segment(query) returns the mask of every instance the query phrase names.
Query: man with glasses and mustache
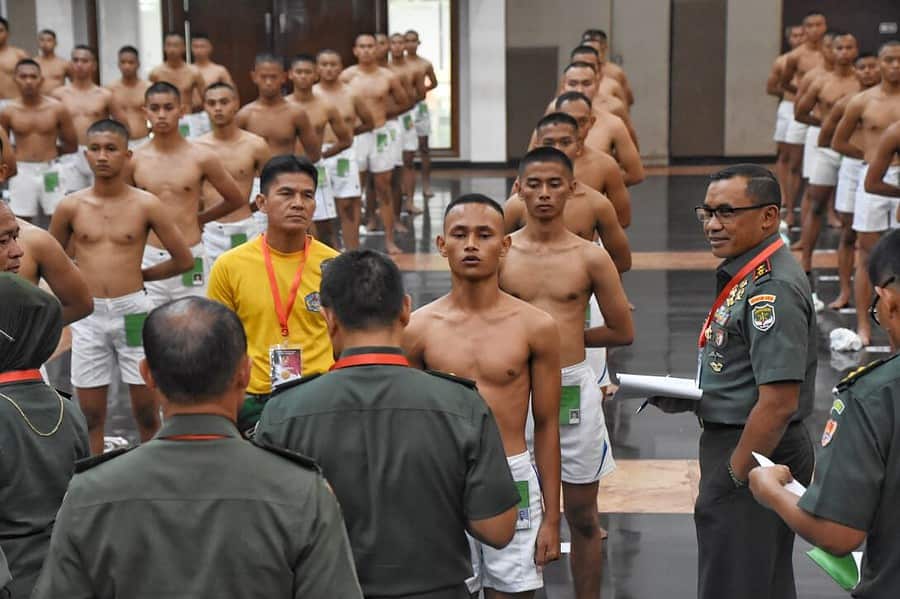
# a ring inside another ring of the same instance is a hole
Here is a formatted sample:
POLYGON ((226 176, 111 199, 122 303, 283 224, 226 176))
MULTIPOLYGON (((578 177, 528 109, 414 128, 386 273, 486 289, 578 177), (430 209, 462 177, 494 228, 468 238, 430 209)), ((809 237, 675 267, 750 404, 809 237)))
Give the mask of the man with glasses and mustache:
POLYGON ((750 470, 756 465, 751 451, 769 456, 777 463, 787 464, 804 485, 810 481, 814 459, 811 441, 802 421, 812 411, 816 369, 816 325, 809 284, 804 273, 778 234, 781 197, 778 181, 769 170, 755 165, 735 165, 713 174, 703 204, 695 209, 714 256, 724 260, 716 270, 716 297, 699 335, 698 383, 703 392, 701 401, 676 404, 672 399, 652 398, 651 402, 667 411, 696 410, 702 429, 699 452, 701 479, 695 514, 699 551, 698 598, 796 598, 792 559, 794 534, 776 515, 757 504, 746 485, 750 470))
POLYGON ((822 437, 814 482, 800 499, 783 488, 793 477, 788 467, 755 468, 750 475, 751 492, 760 503, 769 507, 795 531, 810 542, 835 555, 846 555, 867 541, 858 585, 853 589, 853 597, 894 597, 900 585, 900 554, 896 541, 900 532, 900 518, 895 507, 900 496, 900 478, 897 474, 900 446, 896 441, 900 433, 900 362, 897 351, 900 346, 900 231, 893 231, 882 238, 874 248, 868 266, 869 275, 875 287, 875 296, 869 311, 870 318, 887 331, 895 354, 858 370, 839 383, 822 437))

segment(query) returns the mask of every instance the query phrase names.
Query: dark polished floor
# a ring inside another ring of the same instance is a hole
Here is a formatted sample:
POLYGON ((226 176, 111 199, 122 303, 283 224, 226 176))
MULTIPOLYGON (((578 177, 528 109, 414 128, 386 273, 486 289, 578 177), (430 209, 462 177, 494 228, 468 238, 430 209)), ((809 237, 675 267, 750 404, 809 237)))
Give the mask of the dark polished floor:
MULTIPOLYGON (((624 284, 635 309, 636 340, 631 347, 612 350, 609 361, 614 372, 693 376, 696 363, 696 335, 715 293, 713 270, 686 270, 673 268, 670 260, 662 260, 657 266, 625 274, 624 284)), ((605 547, 603 596, 608 599, 687 599, 696 596, 696 540, 690 510, 674 513, 663 504, 656 514, 604 510, 601 496, 602 520, 610 535, 605 547)), ((707 248, 691 208, 703 199, 707 179, 699 175, 654 175, 632 190, 634 222, 628 232, 635 255, 648 252, 680 252, 705 253, 707 248)), ((635 460, 638 474, 641 460, 670 460, 672 464, 690 463, 697 459, 697 446, 700 430, 694 417, 686 415, 667 416, 652 408, 633 416, 639 400, 609 400, 604 406, 617 460, 635 460)), ((480 192, 500 200, 505 199, 514 173, 481 174, 459 171, 435 174, 434 188, 437 195, 428 204, 426 213, 410 222, 412 233, 399 238, 399 244, 407 253, 434 254, 434 237, 439 230, 443 209, 451 198, 463 193, 480 192)), ((818 440, 831 402, 831 390, 839 378, 853 367, 884 355, 873 351, 838 355, 828 351, 827 332, 838 326, 854 328, 854 315, 827 311, 820 315, 815 413, 807 423, 813 438, 818 440)), ((830 599, 847 596, 803 554, 810 546, 798 540, 794 558, 800 598, 830 599)), ((405 271, 405 282, 417 308, 449 291, 449 273, 435 268, 405 271)), ((129 405, 121 391, 115 391, 111 406, 107 434, 136 440, 129 405)), ((557 599, 573 597, 567 558, 545 569, 546 597, 557 599)), ((836 295, 835 269, 820 269, 818 293, 827 302, 836 295)), ((53 366, 55 378, 67 387, 65 357, 53 366)), ((827 231, 820 243, 821 248, 834 248, 837 240, 834 231, 827 231)), ((367 236, 365 246, 383 248, 383 235, 375 234, 367 236)), ((878 330, 872 345, 887 346, 886 337, 878 330)), ((414 258, 406 255, 400 265, 416 263, 414 258)))

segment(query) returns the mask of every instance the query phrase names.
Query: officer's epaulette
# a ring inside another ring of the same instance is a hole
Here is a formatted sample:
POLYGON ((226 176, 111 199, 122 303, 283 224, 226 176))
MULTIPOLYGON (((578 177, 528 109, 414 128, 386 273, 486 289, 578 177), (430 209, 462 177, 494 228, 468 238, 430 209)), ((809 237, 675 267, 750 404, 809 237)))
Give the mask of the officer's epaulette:
POLYGON ((321 469, 317 462, 311 458, 302 454, 255 439, 251 439, 251 443, 256 446, 266 451, 276 454, 300 465, 307 469, 322 473, 321 469))
POLYGON ((473 380, 458 376, 454 374, 434 370, 426 369, 425 372, 432 375, 461 384, 472 389, 477 390, 477 383, 473 380))
POLYGON ((285 391, 320 377, 322 373, 315 373, 279 385, 272 390, 271 396, 275 396, 285 391))
POLYGON ((759 265, 754 269, 753 280, 754 283, 757 283, 767 278, 771 275, 772 269, 771 261, 768 259, 759 265))
POLYGON ((836 387, 838 391, 843 391, 852 385, 866 374, 870 372, 888 360, 884 359, 880 359, 858 368, 850 373, 840 381, 836 387))
POLYGON ((132 448, 119 448, 102 454, 78 460, 75 463, 75 473, 81 473, 103 463, 129 452, 132 448))

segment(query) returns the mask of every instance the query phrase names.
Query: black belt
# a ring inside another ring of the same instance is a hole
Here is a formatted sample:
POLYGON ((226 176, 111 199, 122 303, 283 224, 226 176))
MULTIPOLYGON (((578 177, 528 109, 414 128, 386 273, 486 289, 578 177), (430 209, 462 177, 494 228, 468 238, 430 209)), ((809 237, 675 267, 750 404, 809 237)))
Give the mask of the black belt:
MULTIPOLYGON (((729 430, 742 429, 745 427, 745 423, 734 424, 714 422, 706 420, 698 416, 699 423, 702 429, 711 431, 720 430, 729 430)), ((788 427, 800 424, 802 424, 802 419, 789 422, 788 427)))

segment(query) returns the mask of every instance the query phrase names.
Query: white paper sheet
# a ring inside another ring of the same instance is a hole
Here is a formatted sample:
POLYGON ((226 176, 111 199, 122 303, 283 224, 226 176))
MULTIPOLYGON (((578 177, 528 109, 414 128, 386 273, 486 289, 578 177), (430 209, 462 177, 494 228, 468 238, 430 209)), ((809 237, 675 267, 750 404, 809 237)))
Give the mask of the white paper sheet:
POLYGON ((653 376, 630 374, 618 374, 619 388, 615 397, 639 397, 660 396, 673 397, 683 399, 700 400, 703 391, 698 387, 693 379, 681 378, 666 376, 653 376))
MULTIPOLYGON (((784 488, 793 494, 799 497, 802 497, 806 491, 806 488, 800 483, 793 479, 791 482, 784 485, 784 488)), ((761 467, 771 467, 776 465, 769 458, 756 452, 751 453, 761 467)))

